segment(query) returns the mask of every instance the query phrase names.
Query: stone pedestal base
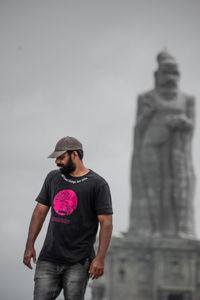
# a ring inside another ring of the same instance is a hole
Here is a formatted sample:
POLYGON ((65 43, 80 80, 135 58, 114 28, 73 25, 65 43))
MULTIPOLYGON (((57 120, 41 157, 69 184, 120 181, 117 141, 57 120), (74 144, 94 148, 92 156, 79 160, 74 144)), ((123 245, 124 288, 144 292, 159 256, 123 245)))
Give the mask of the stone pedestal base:
POLYGON ((200 241, 195 240, 179 239, 156 238, 152 239, 148 238, 144 239, 137 238, 131 239, 127 237, 121 238, 113 238, 106 260, 105 267, 105 273, 103 277, 97 280, 93 286, 93 300, 183 300, 200 300, 200 241), (98 296, 96 292, 98 291, 98 296))

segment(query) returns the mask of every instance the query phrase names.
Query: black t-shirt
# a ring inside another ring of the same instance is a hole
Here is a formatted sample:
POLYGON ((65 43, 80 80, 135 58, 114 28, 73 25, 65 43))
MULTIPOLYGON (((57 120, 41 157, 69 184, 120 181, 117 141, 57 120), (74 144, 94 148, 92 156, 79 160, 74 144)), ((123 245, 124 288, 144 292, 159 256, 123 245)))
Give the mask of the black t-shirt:
POLYGON ((43 260, 47 260, 58 263, 75 263, 88 257, 92 260, 95 256, 94 248, 93 245, 96 239, 96 235, 98 227, 98 215, 105 214, 113 214, 110 189, 108 184, 103 177, 91 170, 85 175, 80 177, 73 177, 69 175, 64 175, 58 170, 53 170, 47 175, 40 193, 36 199, 36 201, 44 205, 51 207, 51 215, 45 240, 43 246, 39 255, 39 259, 43 260))

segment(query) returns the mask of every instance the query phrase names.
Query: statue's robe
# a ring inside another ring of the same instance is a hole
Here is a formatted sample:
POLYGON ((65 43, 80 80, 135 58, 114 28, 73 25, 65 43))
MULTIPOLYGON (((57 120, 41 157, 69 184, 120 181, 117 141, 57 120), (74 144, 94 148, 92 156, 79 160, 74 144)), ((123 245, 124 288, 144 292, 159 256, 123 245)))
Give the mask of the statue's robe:
POLYGON ((191 151, 191 145, 194 123, 194 98, 181 92, 172 100, 163 100, 156 90, 153 90, 138 96, 138 103, 137 118, 134 133, 134 148, 131 166, 131 182, 132 196, 130 216, 130 225, 129 232, 141 235, 161 234, 164 235, 176 235, 181 232, 190 235, 194 235, 193 212, 193 198, 195 177, 192 164, 191 151), (169 119, 173 116, 179 116, 184 115, 191 124, 190 128, 183 127, 172 130, 169 125, 169 119))

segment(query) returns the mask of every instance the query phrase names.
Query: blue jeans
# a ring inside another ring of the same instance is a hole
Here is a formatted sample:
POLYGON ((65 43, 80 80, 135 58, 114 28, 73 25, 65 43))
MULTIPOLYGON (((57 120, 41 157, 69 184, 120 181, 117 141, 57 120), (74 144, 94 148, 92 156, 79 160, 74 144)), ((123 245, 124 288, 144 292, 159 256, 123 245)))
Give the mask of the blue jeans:
POLYGON ((62 264, 57 264, 52 262, 41 260, 37 260, 34 278, 35 285, 34 286, 34 300, 54 300, 60 293, 63 288, 64 300, 83 300, 89 276, 88 270, 89 272, 90 261, 88 257, 83 264, 77 263, 72 265, 62 264))

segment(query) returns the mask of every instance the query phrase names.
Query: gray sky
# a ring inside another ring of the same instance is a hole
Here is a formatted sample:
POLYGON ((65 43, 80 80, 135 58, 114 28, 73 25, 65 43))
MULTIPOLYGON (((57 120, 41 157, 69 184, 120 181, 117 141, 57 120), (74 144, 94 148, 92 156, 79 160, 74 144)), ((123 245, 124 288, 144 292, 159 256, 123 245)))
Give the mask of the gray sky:
MULTIPOLYGON (((197 234, 200 238, 200 205, 198 199, 200 188, 199 154, 200 150, 200 129, 199 118, 200 114, 199 97, 199 84, 200 72, 199 63, 200 43, 198 38, 200 5, 200 1, 172 0, 167 1, 157 0, 130 0, 92 1, 42 0, 28 1, 0 0, 0 28, 1 48, 0 52, 1 78, 0 82, 1 126, 1 187, 0 191, 2 212, 1 223, 1 263, 5 270, 0 281, 1 298, 5 300, 16 299, 29 299, 33 286, 33 271, 26 269, 22 262, 24 247, 31 215, 35 204, 35 199, 48 172, 55 167, 54 161, 46 158, 53 149, 57 140, 66 135, 75 136, 83 143, 85 150, 84 164, 103 176, 110 184, 113 199, 114 213, 114 234, 127 230, 129 221, 130 190, 129 179, 133 129, 135 118, 135 106, 138 93, 151 89, 153 85, 153 72, 156 68, 155 56, 165 46, 179 61, 182 74, 181 89, 196 96, 196 128, 193 146, 194 165, 197 177, 197 184, 195 201, 197 234)), ((46 224, 36 243, 37 254, 41 248, 46 232, 46 224)))

